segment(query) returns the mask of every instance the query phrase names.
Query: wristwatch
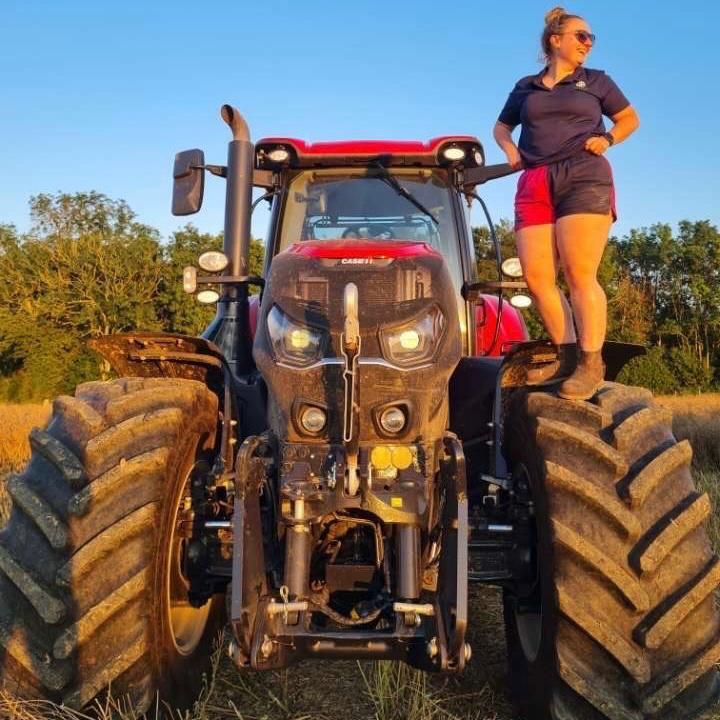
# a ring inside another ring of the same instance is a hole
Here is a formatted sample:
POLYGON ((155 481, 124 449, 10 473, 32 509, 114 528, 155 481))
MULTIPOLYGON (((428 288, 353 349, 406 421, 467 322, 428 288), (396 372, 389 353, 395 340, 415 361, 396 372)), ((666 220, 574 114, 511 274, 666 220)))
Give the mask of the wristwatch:
POLYGON ((608 132, 603 133, 602 137, 604 137, 608 142, 610 146, 614 145, 615 140, 612 134, 608 131, 608 132))

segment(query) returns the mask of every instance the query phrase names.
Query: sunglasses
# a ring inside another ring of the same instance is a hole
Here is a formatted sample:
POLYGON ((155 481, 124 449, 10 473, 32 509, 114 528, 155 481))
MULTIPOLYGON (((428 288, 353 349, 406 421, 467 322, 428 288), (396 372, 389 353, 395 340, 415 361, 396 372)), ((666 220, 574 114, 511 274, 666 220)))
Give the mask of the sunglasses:
POLYGON ((562 35, 569 34, 573 34, 578 41, 584 44, 588 44, 588 42, 592 45, 594 45, 596 40, 596 35, 582 30, 577 30, 575 31, 571 31, 560 33, 558 34, 562 35))

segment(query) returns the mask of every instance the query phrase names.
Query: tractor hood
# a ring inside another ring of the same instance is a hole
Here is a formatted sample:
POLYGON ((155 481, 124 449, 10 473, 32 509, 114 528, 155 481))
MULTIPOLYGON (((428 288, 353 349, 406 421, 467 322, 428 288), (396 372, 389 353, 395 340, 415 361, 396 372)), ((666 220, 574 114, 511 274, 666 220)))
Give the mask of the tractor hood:
POLYGON ((269 426, 283 442, 330 444, 343 442, 348 360, 342 346, 347 307, 345 299, 348 285, 356 286, 359 347, 355 358, 354 405, 357 439, 361 444, 382 442, 414 443, 438 440, 447 426, 448 402, 447 382, 462 355, 455 292, 444 258, 426 243, 405 241, 339 240, 300 242, 274 257, 262 300, 253 354, 269 390, 269 426), (379 420, 384 411, 388 408, 398 408, 406 415, 403 429, 388 433, 379 420), (323 427, 310 432, 300 420, 308 408, 319 408, 328 418, 323 427))

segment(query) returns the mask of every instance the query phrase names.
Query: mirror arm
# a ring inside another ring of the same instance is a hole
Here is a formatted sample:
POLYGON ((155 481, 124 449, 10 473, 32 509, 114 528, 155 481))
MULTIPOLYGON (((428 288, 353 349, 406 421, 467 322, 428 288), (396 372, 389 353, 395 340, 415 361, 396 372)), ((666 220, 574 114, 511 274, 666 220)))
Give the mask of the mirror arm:
POLYGON ((227 167, 220 165, 206 165, 202 166, 196 166, 200 169, 207 170, 212 174, 216 176, 226 178, 227 176, 227 167))
MULTIPOLYGON (((253 172, 253 186, 260 187, 269 190, 276 188, 279 184, 276 177, 276 173, 272 171, 255 169, 253 172)), ((205 165, 195 165, 191 166, 186 175, 192 170, 197 169, 202 170, 206 170, 215 176, 225 178, 227 177, 227 166, 207 164, 205 165)))
POLYGON ((519 169, 514 169, 507 163, 491 165, 485 165, 478 167, 474 167, 464 168, 456 173, 455 183, 459 190, 466 194, 471 194, 475 187, 488 181, 509 175, 519 171, 519 169))
POLYGON ((498 292, 504 290, 512 290, 527 289, 527 283, 524 281, 477 281, 473 282, 465 282, 462 287, 461 292, 462 296, 466 301, 471 302, 478 301, 482 293, 488 291, 498 292))
MULTIPOLYGON (((268 190, 273 190, 279 186, 279 181, 276 174, 272 171, 255 169, 253 172, 253 185, 268 190)), ((186 172, 175 176, 174 179, 188 176, 192 170, 205 170, 218 177, 227 178, 227 166, 221 165, 206 164, 206 165, 191 165, 186 172)))
POLYGON ((280 174, 270 170, 264 170, 254 169, 253 174, 253 186, 263 188, 269 191, 273 191, 280 187, 280 174))
POLYGON ((197 276, 196 281, 198 285, 203 284, 237 285, 244 284, 256 285, 261 287, 265 287, 265 281, 263 277, 251 275, 235 276, 220 275, 212 276, 197 276))

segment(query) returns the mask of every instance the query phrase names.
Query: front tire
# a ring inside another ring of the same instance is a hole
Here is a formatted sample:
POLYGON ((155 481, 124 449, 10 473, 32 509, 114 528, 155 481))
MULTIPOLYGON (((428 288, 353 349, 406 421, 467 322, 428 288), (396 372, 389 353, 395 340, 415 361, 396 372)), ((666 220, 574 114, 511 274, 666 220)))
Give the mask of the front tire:
POLYGON ((689 443, 674 441, 669 412, 653 404, 650 392, 607 382, 590 402, 565 401, 547 393, 518 391, 506 416, 506 445, 516 479, 530 483, 536 511, 539 584, 524 598, 507 591, 504 602, 512 694, 524 718, 537 720, 690 720, 717 701, 720 686, 715 665, 720 659, 719 621, 713 592, 720 582, 720 562, 712 550, 704 526, 710 512, 709 497, 695 491, 690 471, 691 453, 689 443))
POLYGON ((224 604, 219 596, 197 610, 187 605, 179 559, 181 543, 177 520, 187 494, 187 482, 195 462, 213 449, 217 417, 217 398, 202 383, 187 380, 125 378, 108 382, 90 382, 78 387, 74 397, 58 397, 48 429, 31 431, 32 457, 25 472, 7 481, 14 508, 0 537, 0 687, 19 697, 48 699, 80 710, 101 695, 110 684, 113 696, 124 696, 141 712, 153 703, 157 693, 175 707, 188 707, 198 694, 214 640, 222 625, 224 604))

